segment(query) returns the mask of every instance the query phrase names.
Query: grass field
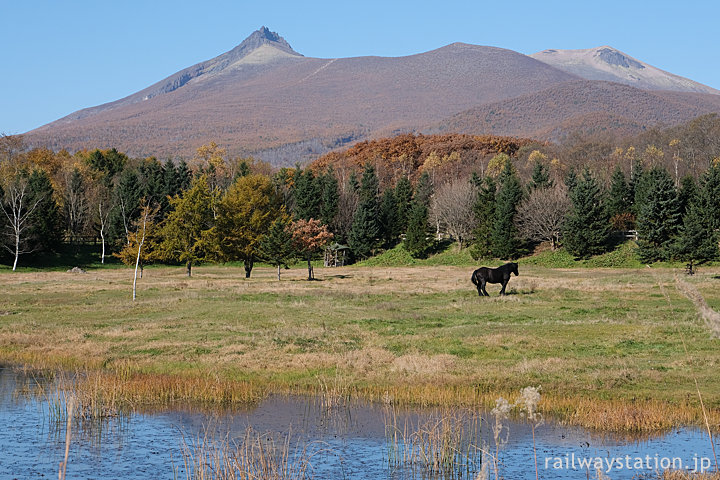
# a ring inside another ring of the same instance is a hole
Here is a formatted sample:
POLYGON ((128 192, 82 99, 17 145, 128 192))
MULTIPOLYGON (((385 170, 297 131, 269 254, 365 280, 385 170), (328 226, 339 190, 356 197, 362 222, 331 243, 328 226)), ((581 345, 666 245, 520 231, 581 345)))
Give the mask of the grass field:
POLYGON ((650 430, 701 421, 695 378, 716 428, 720 422, 720 348, 693 304, 677 290, 675 276, 695 287, 714 310, 720 309, 720 268, 705 268, 692 278, 672 269, 552 269, 520 263, 520 276, 511 278, 507 297, 496 297, 499 286, 487 287, 493 297, 480 299, 469 280, 472 268, 444 266, 316 268, 317 281, 308 282, 302 266, 285 271, 279 283, 272 268, 256 268, 248 280, 240 267, 204 266, 193 269, 193 278, 186 278, 182 267, 150 267, 139 282, 137 302, 131 302, 132 271, 125 268, 93 270, 86 274, 35 272, 0 273, 0 362, 21 363, 38 367, 91 369, 120 380, 112 383, 137 390, 126 394, 137 403, 176 399, 165 391, 161 398, 148 393, 168 382, 177 384, 185 400, 224 401, 247 397, 233 394, 234 389, 261 394, 266 391, 317 392, 326 395, 356 395, 404 404, 488 404, 500 395, 513 397, 524 385, 542 386, 544 410, 573 423, 613 430, 650 430))

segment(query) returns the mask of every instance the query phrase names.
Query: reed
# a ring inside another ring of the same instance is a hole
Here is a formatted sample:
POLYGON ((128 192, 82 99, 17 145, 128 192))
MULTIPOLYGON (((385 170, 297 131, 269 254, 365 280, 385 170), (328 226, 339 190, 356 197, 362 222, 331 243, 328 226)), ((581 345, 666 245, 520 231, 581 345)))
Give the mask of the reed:
POLYGON ((407 417, 401 425, 398 421, 398 411, 393 406, 387 406, 385 413, 386 440, 389 466, 393 469, 407 467, 424 475, 430 475, 442 478, 454 478, 470 476, 477 470, 481 462, 479 445, 481 416, 476 412, 468 409, 446 408, 431 413, 427 416, 419 417, 413 421, 407 417))
POLYGON ((183 436, 181 446, 183 464, 186 480, 299 480, 311 477, 311 458, 322 450, 314 448, 315 444, 293 447, 290 432, 278 438, 268 433, 259 433, 249 426, 241 439, 232 440, 227 436, 219 440, 215 439, 210 429, 205 429, 202 435, 190 440, 183 436))

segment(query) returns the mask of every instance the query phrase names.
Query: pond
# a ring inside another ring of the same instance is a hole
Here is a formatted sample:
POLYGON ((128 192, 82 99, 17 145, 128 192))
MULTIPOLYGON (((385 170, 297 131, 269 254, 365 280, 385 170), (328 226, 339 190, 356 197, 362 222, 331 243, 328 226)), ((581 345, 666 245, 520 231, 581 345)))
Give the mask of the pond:
MULTIPOLYGON (((193 446, 204 442, 218 446, 238 443, 256 434, 263 445, 274 445, 287 454, 289 463, 297 467, 303 459, 307 461, 306 478, 344 479, 476 478, 481 468, 481 445, 494 454, 495 450, 489 412, 466 412, 447 425, 462 432, 464 449, 454 468, 434 473, 419 461, 418 450, 433 442, 432 436, 422 437, 448 417, 437 410, 393 410, 386 405, 357 402, 329 407, 316 398, 271 396, 256 406, 221 412, 194 411, 188 408, 152 413, 133 413, 86 425, 73 426, 67 469, 67 479, 160 479, 189 478, 189 468, 193 459, 202 463, 211 457, 200 457, 193 446)), ((709 468, 713 452, 706 434, 693 428, 678 429, 664 435, 642 440, 623 439, 569 427, 547 421, 535 430, 539 478, 597 478, 596 468, 601 465, 606 476, 613 479, 630 479, 670 466, 692 469, 709 468)), ((54 421, 47 399, 33 391, 34 380, 11 368, 0 366, 0 479, 56 478, 65 450, 65 422, 54 421)), ((508 441, 500 451, 499 475, 513 479, 535 478, 531 425, 513 420, 509 425, 508 441)), ((485 455, 489 478, 495 478, 492 460, 485 455)))

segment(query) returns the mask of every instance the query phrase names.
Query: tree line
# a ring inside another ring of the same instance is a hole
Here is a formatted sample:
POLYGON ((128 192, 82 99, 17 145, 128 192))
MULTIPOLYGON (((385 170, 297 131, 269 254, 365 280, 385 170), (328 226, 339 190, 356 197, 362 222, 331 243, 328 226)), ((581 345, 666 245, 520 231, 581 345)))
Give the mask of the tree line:
MULTIPOLYGON (((6 258, 15 270, 23 255, 56 249, 62 242, 73 244, 97 237, 101 245, 101 262, 109 253, 140 267, 151 262, 184 263, 189 276, 198 262, 242 261, 248 278, 256 261, 264 260, 280 269, 299 259, 307 261, 309 279, 313 279, 312 260, 331 243, 348 247, 352 259, 364 259, 400 244, 415 257, 426 256, 438 239, 451 238, 461 249, 469 247, 473 258, 514 258, 529 252, 535 244, 548 241, 553 249, 561 245, 580 259, 606 251, 613 246, 613 232, 637 230, 639 257, 646 262, 677 259, 694 263, 716 259, 720 218, 720 167, 708 157, 705 170, 695 177, 688 170, 682 178, 660 160, 657 151, 638 155, 631 146, 616 155, 611 175, 566 165, 539 147, 528 152, 525 147, 495 154, 469 175, 456 169, 454 175, 435 175, 444 162, 461 162, 463 153, 455 151, 443 156, 443 162, 426 161, 417 168, 380 179, 373 161, 368 160, 360 168, 335 170, 333 163, 277 169, 251 158, 228 158, 225 151, 214 143, 201 146, 191 161, 159 161, 155 158, 133 159, 114 149, 56 153, 43 149, 25 150, 20 136, 0 138, 0 226, 6 258)), ((385 170, 388 161, 378 159, 385 170)))

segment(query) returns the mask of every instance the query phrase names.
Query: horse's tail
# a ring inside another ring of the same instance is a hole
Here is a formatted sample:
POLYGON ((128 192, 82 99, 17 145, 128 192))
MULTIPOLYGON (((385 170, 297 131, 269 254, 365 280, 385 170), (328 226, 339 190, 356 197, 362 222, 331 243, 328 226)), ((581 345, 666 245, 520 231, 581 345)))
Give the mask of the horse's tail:
POLYGON ((475 272, 473 272, 473 274, 471 276, 471 280, 473 284, 477 286, 478 284, 476 278, 475 272))

